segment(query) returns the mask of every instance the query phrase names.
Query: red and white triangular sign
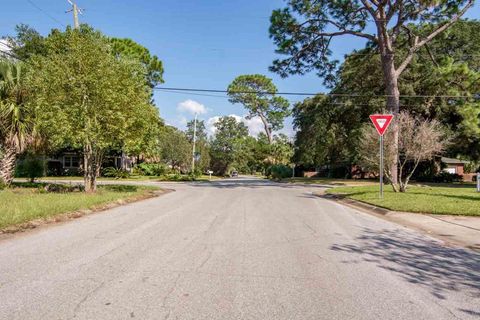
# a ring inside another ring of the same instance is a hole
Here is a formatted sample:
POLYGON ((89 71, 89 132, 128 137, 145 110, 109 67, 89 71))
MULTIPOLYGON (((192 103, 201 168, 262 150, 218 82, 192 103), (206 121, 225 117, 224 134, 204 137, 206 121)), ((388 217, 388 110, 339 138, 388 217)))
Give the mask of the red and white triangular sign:
POLYGON ((383 136, 390 124, 393 119, 393 115, 389 114, 373 114, 375 115, 370 115, 370 118, 376 129, 379 134, 379 135, 383 136))

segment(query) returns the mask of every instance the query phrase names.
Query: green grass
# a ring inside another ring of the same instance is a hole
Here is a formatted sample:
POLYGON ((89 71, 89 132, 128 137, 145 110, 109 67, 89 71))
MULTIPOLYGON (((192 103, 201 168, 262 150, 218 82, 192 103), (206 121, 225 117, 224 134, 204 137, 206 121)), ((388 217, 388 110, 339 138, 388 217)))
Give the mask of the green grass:
POLYGON ((39 191, 40 189, 34 185, 19 183, 16 187, 0 191, 0 230, 10 226, 21 224, 32 220, 52 217, 60 214, 72 212, 84 209, 91 209, 121 200, 126 200, 145 196, 157 189, 152 187, 115 185, 107 186, 99 186, 96 194, 88 194, 81 192, 59 193, 46 193, 39 191))
POLYGON ((300 177, 296 177, 294 178, 290 178, 282 179, 281 182, 301 184, 320 184, 338 186, 349 186, 368 185, 372 185, 376 182, 372 180, 367 180, 345 179, 323 178, 312 177, 314 178, 300 177))
POLYGON ((459 215, 480 216, 480 193, 476 191, 475 186, 470 184, 459 184, 446 187, 445 185, 437 186, 433 185, 423 186, 413 186, 409 187, 406 193, 394 193, 389 185, 385 187, 384 199, 379 199, 379 186, 340 187, 327 190, 327 193, 344 195, 349 198, 368 203, 381 207, 396 211, 423 213, 459 215))

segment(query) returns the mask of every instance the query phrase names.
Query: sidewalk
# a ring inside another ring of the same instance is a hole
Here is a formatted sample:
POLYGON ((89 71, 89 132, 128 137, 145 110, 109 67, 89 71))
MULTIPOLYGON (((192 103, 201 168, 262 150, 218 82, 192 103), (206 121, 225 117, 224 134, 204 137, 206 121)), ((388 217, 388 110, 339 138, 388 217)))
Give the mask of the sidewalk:
POLYGON ((421 214, 389 211, 384 217, 388 220, 401 224, 405 226, 425 232, 448 243, 464 246, 476 250, 480 250, 480 217, 462 216, 433 215, 429 214, 421 214))

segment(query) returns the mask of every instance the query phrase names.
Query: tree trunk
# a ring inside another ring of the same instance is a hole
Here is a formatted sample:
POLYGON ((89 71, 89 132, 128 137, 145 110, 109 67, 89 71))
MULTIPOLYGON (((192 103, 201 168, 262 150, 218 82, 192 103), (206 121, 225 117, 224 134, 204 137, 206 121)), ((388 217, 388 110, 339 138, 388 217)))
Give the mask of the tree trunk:
POLYGON ((259 116, 264 126, 265 132, 267 136, 270 145, 271 144, 273 143, 273 141, 272 131, 264 115, 260 113, 259 116))
POLYGON ((5 148, 3 156, 0 160, 0 180, 2 180, 5 184, 10 185, 12 182, 14 177, 14 173, 16 162, 16 157, 17 153, 15 148, 12 147, 7 145, 5 148))
POLYGON ((98 150, 94 150, 91 145, 84 146, 84 176, 85 192, 90 193, 95 193, 97 189, 97 180, 96 180, 99 175, 101 166, 101 158, 102 160, 101 154, 98 150))
POLYGON ((393 153, 393 162, 388 165, 391 173, 391 181, 392 185, 398 185, 398 151, 399 129, 395 119, 399 113, 400 109, 400 97, 398 85, 398 76, 397 76, 394 64, 394 54, 387 54, 382 57, 382 66, 385 82, 387 99, 386 104, 386 109, 395 116, 391 129, 393 133, 393 145, 391 146, 393 153))

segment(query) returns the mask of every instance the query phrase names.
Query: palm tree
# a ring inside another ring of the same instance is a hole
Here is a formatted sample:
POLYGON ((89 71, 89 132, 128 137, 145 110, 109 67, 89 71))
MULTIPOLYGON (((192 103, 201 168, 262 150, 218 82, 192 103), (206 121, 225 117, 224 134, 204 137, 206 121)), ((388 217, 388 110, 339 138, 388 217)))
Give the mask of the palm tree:
POLYGON ((31 115, 28 111, 26 105, 27 90, 23 84, 22 63, 0 58, 0 180, 9 185, 12 181, 17 157, 19 153, 23 152, 33 136, 33 124, 31 120, 31 115))

